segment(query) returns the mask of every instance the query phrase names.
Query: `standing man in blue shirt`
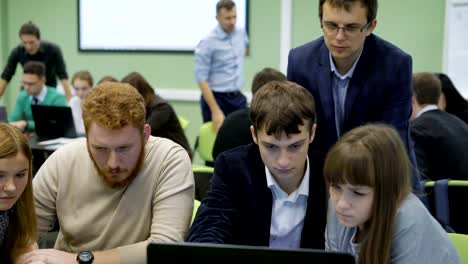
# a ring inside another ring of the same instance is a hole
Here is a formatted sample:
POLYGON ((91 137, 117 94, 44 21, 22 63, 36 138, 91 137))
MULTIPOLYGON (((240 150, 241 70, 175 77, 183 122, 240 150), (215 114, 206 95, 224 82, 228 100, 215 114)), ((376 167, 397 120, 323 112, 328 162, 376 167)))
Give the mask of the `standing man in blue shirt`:
POLYGON ((247 51, 248 39, 247 35, 244 29, 235 27, 237 16, 235 4, 232 0, 221 0, 217 3, 216 10, 216 18, 219 24, 197 45, 195 52, 196 64, 195 73, 197 82, 201 90, 202 96, 200 100, 203 118, 203 122, 213 121, 213 130, 217 131, 228 114, 242 108, 246 108, 246 98, 240 91, 243 81, 243 71, 244 57, 247 51))

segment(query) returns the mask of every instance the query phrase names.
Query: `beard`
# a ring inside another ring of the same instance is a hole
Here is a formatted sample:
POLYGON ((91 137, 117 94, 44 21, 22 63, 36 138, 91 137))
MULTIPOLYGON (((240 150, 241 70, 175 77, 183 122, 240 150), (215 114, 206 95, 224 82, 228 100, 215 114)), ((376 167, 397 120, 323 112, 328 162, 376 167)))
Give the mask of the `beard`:
POLYGON ((99 166, 93 157, 89 150, 89 145, 88 148, 88 152, 96 170, 98 174, 103 181, 108 187, 115 188, 120 188, 127 187, 137 176, 140 171, 144 161, 145 153, 144 149, 145 147, 143 139, 142 138, 140 153, 139 151, 139 156, 135 165, 133 168, 123 168, 119 167, 112 169, 107 166, 103 167, 99 167, 99 166), (128 176, 120 180, 116 180, 111 176, 108 175, 112 173, 128 173, 128 176))

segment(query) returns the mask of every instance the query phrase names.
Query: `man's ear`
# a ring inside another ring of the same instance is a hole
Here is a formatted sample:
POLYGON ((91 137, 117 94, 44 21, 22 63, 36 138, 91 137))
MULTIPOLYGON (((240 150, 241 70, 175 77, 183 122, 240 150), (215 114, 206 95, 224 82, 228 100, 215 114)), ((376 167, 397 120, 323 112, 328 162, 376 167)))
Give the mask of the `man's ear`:
POLYGON ((146 145, 147 140, 148 142, 149 137, 151 134, 151 126, 147 124, 145 124, 144 127, 143 132, 144 142, 146 145))
POLYGON ((366 36, 368 36, 373 32, 377 25, 377 21, 375 18, 370 24, 367 29, 366 32, 366 36))
POLYGON ((315 122, 312 127, 310 135, 309 144, 312 143, 313 140, 315 136, 316 126, 317 126, 315 122))
POLYGON ((250 131, 252 136, 253 142, 258 145, 256 134, 254 127, 251 125, 250 127, 250 131))

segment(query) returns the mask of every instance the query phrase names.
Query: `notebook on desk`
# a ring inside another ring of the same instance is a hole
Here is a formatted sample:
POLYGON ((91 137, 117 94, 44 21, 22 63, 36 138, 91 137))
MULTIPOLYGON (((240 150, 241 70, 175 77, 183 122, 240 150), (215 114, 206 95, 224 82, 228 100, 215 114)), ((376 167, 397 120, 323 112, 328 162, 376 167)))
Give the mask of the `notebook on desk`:
POLYGON ((150 243, 147 248, 147 263, 157 263, 164 259, 169 259, 174 262, 185 261, 190 261, 186 263, 198 262, 206 264, 218 264, 224 261, 239 263, 262 261, 256 263, 282 264, 303 261, 313 264, 326 263, 355 264, 355 260, 353 256, 347 253, 329 252, 323 250, 307 249, 277 249, 265 247, 261 247, 230 245, 207 244, 195 243, 150 243))
POLYGON ((69 138, 73 138, 77 137, 77 135, 70 107, 57 106, 35 105, 31 105, 32 112, 35 123, 35 131, 37 136, 39 140, 43 140, 52 139, 63 137, 69 138))

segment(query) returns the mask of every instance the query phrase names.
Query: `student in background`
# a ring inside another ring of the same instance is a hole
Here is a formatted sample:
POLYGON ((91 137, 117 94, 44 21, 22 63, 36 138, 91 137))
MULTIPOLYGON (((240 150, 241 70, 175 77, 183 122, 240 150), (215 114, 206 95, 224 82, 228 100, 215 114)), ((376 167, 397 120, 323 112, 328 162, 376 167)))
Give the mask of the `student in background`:
MULTIPOLYGON (((213 149, 213 158, 215 159, 222 152, 238 146, 248 144, 252 142, 252 138, 250 130, 249 108, 243 108, 232 113, 226 117, 217 134, 213 149)), ((282 81, 286 80, 286 76, 282 73, 272 68, 266 67, 256 74, 253 80, 251 88, 252 96, 265 84, 271 81, 282 81)))
POLYGON ((20 255, 32 250, 37 239, 36 218, 33 198, 32 177, 32 154, 26 139, 18 129, 6 123, 0 123, 0 262, 6 264, 14 264, 20 255))
POLYGON ((432 181, 444 179, 468 180, 468 163, 466 158, 468 154, 468 125, 456 116, 440 110, 437 105, 440 100, 441 90, 441 83, 438 77, 431 73, 427 72, 413 74, 413 115, 414 119, 410 124, 410 131, 414 144, 418 167, 422 176, 432 181))
POLYGON ((442 85, 442 94, 440 99, 439 104, 440 109, 456 116, 468 124, 468 103, 464 97, 458 91, 451 80, 447 75, 442 73, 438 73, 437 76, 440 80, 442 85))
POLYGON ((73 75, 72 80, 72 86, 75 92, 75 96, 73 96, 69 103, 72 111, 76 132, 80 135, 84 135, 85 131, 82 116, 82 101, 91 89, 93 86, 93 79, 89 71, 78 71, 73 75))
POLYGON ((294 83, 286 81, 273 81, 264 85, 253 98, 250 109, 251 133, 254 143, 238 147, 222 153, 216 158, 214 173, 211 180, 211 189, 199 208, 187 239, 190 242, 267 246, 277 248, 323 248, 326 219, 326 200, 325 187, 320 169, 313 160, 308 158, 308 148, 315 135, 316 117, 314 99, 306 89, 294 83))
POLYGON ((114 77, 110 75, 106 75, 104 76, 97 82, 97 86, 98 85, 104 82, 119 82, 119 80, 114 77))
POLYGON ((19 94, 17 98, 15 107, 13 112, 9 115, 8 120, 12 125, 21 130, 31 131, 35 131, 35 124, 32 113, 31 105, 33 104, 55 106, 67 106, 67 102, 65 96, 57 91, 56 89, 49 87, 45 85, 46 81, 45 74, 46 70, 43 63, 34 61, 30 61, 24 65, 22 81, 24 89, 19 94))
POLYGON ((359 264, 410 264, 414 263, 435 264, 457 264, 462 263, 452 242, 445 231, 427 210, 418 197, 411 193, 410 177, 410 165, 404 145, 396 130, 384 125, 366 125, 352 130, 345 134, 331 149, 326 158, 324 170, 325 181, 329 189, 330 199, 325 236, 326 241, 325 246, 327 250, 334 251, 348 252, 356 256, 359 264))
POLYGON ((12 50, 8 58, 7 63, 1 75, 0 84, 0 98, 3 94, 6 87, 12 78, 16 70, 17 64, 19 63, 24 67, 25 64, 30 61, 38 61, 44 63, 46 70, 44 75, 46 78, 46 85, 53 88, 57 88, 57 77, 59 78, 64 90, 67 100, 69 100, 72 96, 68 82, 68 77, 65 64, 61 50, 59 46, 53 43, 41 40, 40 31, 38 27, 33 22, 29 21, 20 27, 19 34, 22 44, 19 45, 12 50))
POLYGON ((145 102, 146 112, 146 121, 151 127, 151 136, 167 138, 182 146, 187 152, 190 157, 192 157, 192 151, 187 139, 174 110, 170 104, 162 98, 156 94, 154 90, 151 86, 141 74, 137 72, 132 72, 123 78, 121 82, 130 84, 142 95, 145 102))

